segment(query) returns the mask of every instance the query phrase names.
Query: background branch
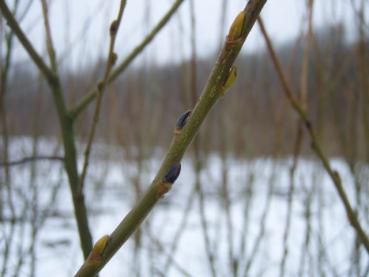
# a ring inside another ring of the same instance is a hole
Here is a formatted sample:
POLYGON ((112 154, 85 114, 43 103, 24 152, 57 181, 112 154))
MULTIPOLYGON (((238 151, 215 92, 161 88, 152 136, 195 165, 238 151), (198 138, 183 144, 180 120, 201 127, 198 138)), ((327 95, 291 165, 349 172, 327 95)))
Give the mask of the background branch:
POLYGON ((33 156, 29 157, 25 157, 18 160, 11 161, 5 162, 7 163, 1 162, 0 163, 0 167, 10 166, 21 165, 25 163, 36 161, 43 161, 47 160, 52 161, 58 161, 63 162, 64 160, 64 158, 63 157, 55 156, 33 156))
POLYGON ((97 124, 99 119, 101 104, 103 93, 108 83, 107 83, 110 72, 115 63, 117 58, 114 48, 117 35, 123 14, 126 4, 126 0, 121 0, 120 6, 117 17, 110 25, 110 40, 107 60, 104 75, 102 80, 98 82, 96 87, 98 92, 97 97, 93 118, 92 126, 91 126, 84 155, 84 159, 82 171, 80 179, 79 190, 82 191, 86 175, 89 162, 89 158, 93 140, 96 130, 97 124))
POLYGON ((341 180, 339 173, 332 168, 318 141, 317 137, 305 111, 294 97, 285 77, 282 68, 275 52, 273 46, 265 28, 262 20, 259 16, 258 21, 262 33, 266 42, 267 46, 269 52, 279 78, 282 84, 283 90, 288 100, 303 122, 310 137, 312 148, 322 163, 324 168, 330 177, 344 206, 348 218, 351 225, 357 234, 364 246, 367 252, 369 253, 369 240, 358 218, 356 213, 352 207, 348 197, 341 180))
MULTIPOLYGON (((77 223, 78 231, 82 250, 85 258, 92 249, 92 238, 88 223, 87 211, 84 200, 83 194, 80 194, 78 188, 79 184, 79 180, 77 164, 75 140, 73 125, 73 121, 71 119, 67 110, 59 77, 56 72, 55 72, 46 65, 42 59, 36 52, 31 44, 24 34, 19 25, 4 1, 0 1, 0 9, 7 21, 9 25, 23 46, 27 51, 31 58, 45 77, 51 90, 61 130, 64 148, 64 165, 68 178, 73 201, 75 218, 77 223)), ((54 51, 51 42, 51 35, 47 19, 44 18, 45 22, 47 36, 49 47, 49 51, 54 51)), ((55 59, 55 53, 50 54, 51 60, 55 59)), ((47 16, 46 9, 44 8, 43 16, 47 16)), ((57 65, 53 61, 52 64, 57 65)))
POLYGON ((31 58, 39 69, 45 76, 49 82, 53 81, 55 78, 55 76, 51 69, 46 65, 44 61, 39 55, 34 48, 21 29, 18 23, 15 18, 14 18, 5 1, 0 1, 0 9, 3 15, 6 19, 10 27, 14 32, 31 58))
MULTIPOLYGON (((116 67, 111 73, 108 78, 107 82, 110 83, 117 79, 126 69, 131 63, 146 47, 155 37, 163 28, 168 22, 172 16, 177 10, 184 0, 176 0, 173 5, 158 23, 147 36, 143 39, 141 43, 137 45, 127 57, 118 65, 116 67)), ((96 97, 98 93, 98 89, 94 89, 94 90, 88 93, 71 111, 71 115, 73 118, 77 118, 79 114, 85 110, 88 106, 96 97)))

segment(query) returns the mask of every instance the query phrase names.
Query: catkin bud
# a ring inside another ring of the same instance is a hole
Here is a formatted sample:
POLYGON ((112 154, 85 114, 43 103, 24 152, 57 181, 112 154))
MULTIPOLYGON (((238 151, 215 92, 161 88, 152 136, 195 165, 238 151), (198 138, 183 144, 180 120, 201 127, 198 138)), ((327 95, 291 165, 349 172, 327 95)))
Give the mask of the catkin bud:
POLYGON ((92 249, 88 259, 90 264, 96 266, 98 266, 101 261, 101 258, 104 251, 109 241, 110 237, 109 235, 105 235, 102 237, 94 244, 93 249, 92 249))
POLYGON ((175 182, 179 175, 181 170, 181 164, 179 163, 175 163, 169 170, 166 174, 163 179, 163 183, 169 183, 173 184, 175 182))
POLYGON ((111 23, 110 28, 110 35, 112 36, 116 34, 118 27, 118 22, 119 21, 115 20, 111 23))
POLYGON ((234 83, 237 77, 237 68, 234 66, 233 65, 230 69, 228 76, 223 86, 222 90, 222 94, 225 94, 231 87, 234 83))
POLYGON ((178 117, 176 124, 176 131, 178 132, 183 129, 183 128, 186 124, 192 112, 193 111, 189 110, 185 112, 178 117))
POLYGON ((233 41, 238 39, 241 37, 242 33, 243 26, 245 17, 245 11, 243 11, 239 13, 233 22, 230 28, 228 35, 228 39, 229 41, 233 41))

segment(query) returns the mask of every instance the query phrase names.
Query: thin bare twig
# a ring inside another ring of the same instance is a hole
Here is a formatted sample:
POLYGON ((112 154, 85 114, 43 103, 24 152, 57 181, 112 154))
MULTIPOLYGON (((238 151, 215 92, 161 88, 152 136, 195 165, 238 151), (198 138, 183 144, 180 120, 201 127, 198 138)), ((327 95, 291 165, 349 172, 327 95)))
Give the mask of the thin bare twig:
MULTIPOLYGON (((9 72, 10 72, 13 49, 14 33, 10 32, 7 36, 4 31, 6 51, 4 60, 0 61, 1 74, 0 79, 0 119, 2 127, 2 132, 3 150, 2 161, 6 164, 9 160, 9 138, 7 114, 6 97, 8 86, 9 72)), ((4 207, 8 206, 11 218, 16 218, 16 209, 14 203, 14 198, 11 183, 11 172, 9 166, 4 166, 4 179, 4 183, 0 183, 0 219, 2 219, 4 215, 4 207), (6 190, 6 200, 3 194, 4 187, 6 190)), ((9 259, 11 255, 12 242, 14 237, 15 222, 11 222, 10 225, 9 232, 4 231, 4 247, 2 253, 2 259, 0 277, 6 276, 9 265, 9 259)), ((15 0, 13 10, 15 14, 19 6, 19 1, 15 0)))
MULTIPOLYGON (((147 36, 143 39, 141 43, 137 45, 127 57, 118 65, 116 67, 111 73, 107 81, 109 83, 110 83, 117 79, 127 68, 131 63, 146 47, 164 27, 183 2, 185 0, 177 0, 173 5, 158 23, 147 36)), ((77 118, 79 114, 85 110, 88 106, 96 97, 98 93, 98 89, 95 89, 90 92, 84 97, 80 101, 74 108, 72 108, 70 113, 73 119, 77 118)))
POLYGON ((283 72, 281 65, 274 50, 274 48, 268 35, 261 18, 259 16, 258 21, 259 25, 267 45, 267 47, 280 80, 285 94, 292 107, 296 111, 303 122, 310 137, 312 148, 322 163, 324 168, 330 177, 338 194, 340 199, 344 206, 349 222, 359 237, 367 252, 369 253, 369 239, 360 222, 352 206, 342 183, 339 173, 331 167, 329 160, 323 152, 314 130, 305 110, 301 106, 299 102, 295 99, 283 72))
MULTIPOLYGON (((284 248, 282 256, 282 260, 280 266, 280 277, 284 277, 285 273, 285 267, 287 260, 289 249, 288 251, 288 246, 291 222, 292 218, 292 213, 294 197, 295 185, 295 174, 298 164, 299 157, 304 138, 303 127, 303 122, 299 119, 297 123, 297 131, 293 151, 293 159, 291 167, 289 173, 289 186, 288 190, 287 211, 285 226, 283 237, 283 242, 284 248)), ((309 55, 311 46, 312 28, 312 24, 313 8, 314 0, 307 0, 307 8, 308 12, 307 23, 307 33, 305 36, 305 40, 303 54, 302 68, 300 78, 300 89, 299 94, 301 103, 303 107, 308 108, 308 82, 309 55)))
POLYGON ((57 73, 57 66, 55 52, 50 26, 48 12, 48 7, 46 1, 47 0, 41 0, 42 11, 43 13, 44 23, 46 35, 46 40, 47 50, 49 57, 51 65, 51 68, 56 75, 57 73))
POLYGON ((97 87, 98 94, 94 112, 92 125, 89 134, 86 148, 84 154, 84 159, 82 171, 80 179, 79 190, 82 193, 85 178, 86 176, 89 163, 89 159, 91 148, 100 114, 101 104, 103 93, 108 83, 108 79, 111 71, 116 61, 117 57, 116 53, 114 51, 115 43, 117 35, 123 14, 126 4, 126 0, 121 0, 120 7, 116 19, 111 23, 110 28, 110 42, 104 76, 102 80, 98 82, 97 87))
MULTIPOLYGON (((21 29, 18 22, 10 11, 5 1, 0 1, 0 9, 3 15, 6 19, 10 28, 11 28, 29 55, 46 79, 51 90, 58 117, 63 140, 64 152, 64 166, 68 176, 69 184, 73 197, 74 212, 77 224, 81 247, 86 258, 92 247, 92 237, 89 228, 86 208, 83 195, 78 193, 79 178, 77 164, 75 140, 74 134, 73 121, 69 115, 66 105, 60 80, 57 72, 47 66, 43 60, 37 53, 34 48, 21 29)), ((51 33, 47 34, 49 42, 51 37, 51 33)), ((47 13, 44 12, 44 17, 47 17, 47 13)), ((45 22, 48 20, 44 18, 45 22)), ((47 33, 51 30, 45 32, 47 33)))
POLYGON ((44 160, 52 161, 56 161, 63 162, 64 160, 64 158, 59 156, 44 156, 40 155, 42 156, 37 156, 25 157, 18 160, 11 161, 5 162, 7 163, 1 162, 0 163, 0 167, 11 166, 21 165, 29 162, 40 161, 46 161, 44 160))
POLYGON ((9 25, 12 29, 22 44, 29 54, 31 58, 40 70, 46 76, 48 81, 51 82, 55 80, 55 75, 53 71, 47 66, 41 57, 36 51, 33 46, 23 32, 15 18, 14 18, 5 1, 0 1, 0 9, 4 16, 8 22, 9 25))

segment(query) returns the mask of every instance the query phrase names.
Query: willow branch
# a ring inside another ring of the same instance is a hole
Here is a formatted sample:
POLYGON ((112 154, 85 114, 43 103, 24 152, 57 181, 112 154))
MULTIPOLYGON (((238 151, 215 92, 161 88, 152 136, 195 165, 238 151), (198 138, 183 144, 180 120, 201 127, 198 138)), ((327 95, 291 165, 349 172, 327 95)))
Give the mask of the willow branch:
POLYGON ((229 86, 229 78, 233 79, 233 75, 232 66, 240 51, 266 0, 250 0, 243 11, 238 15, 232 25, 223 48, 214 66, 200 98, 188 119, 178 122, 174 137, 167 153, 154 179, 142 198, 121 222, 112 233, 101 238, 95 245, 88 258, 79 270, 75 276, 79 277, 86 276, 95 276, 121 247, 138 227, 159 200, 171 187, 165 181, 175 165, 179 163, 188 147, 210 110, 216 102, 225 93, 224 88, 229 86))
MULTIPOLYGON (((68 113, 59 77, 53 68, 49 68, 37 53, 34 48, 21 29, 18 23, 3 0, 0 0, 0 10, 6 19, 8 24, 41 72, 45 77, 52 92, 54 102, 56 109, 61 130, 64 148, 64 166, 68 177, 70 189, 73 197, 74 212, 77 224, 80 241, 84 257, 87 257, 92 248, 92 239, 88 224, 87 211, 84 200, 84 196, 78 193, 79 178, 77 166, 76 151, 74 136, 73 122, 68 113)), ((44 21, 45 23, 49 55, 51 60, 51 64, 53 64, 54 54, 50 52, 52 47, 50 29, 48 24, 46 4, 43 8, 44 21)))
POLYGON ((94 112, 92 125, 89 134, 86 148, 84 154, 84 159, 82 171, 80 180, 79 189, 81 191, 83 190, 83 186, 86 175, 89 162, 89 159, 91 148, 100 114, 101 104, 103 93, 107 85, 108 81, 109 75, 116 61, 117 57, 116 53, 114 52, 114 48, 117 35, 123 14, 126 4, 126 0, 122 0, 118 12, 117 18, 111 23, 110 30, 110 42, 104 76, 102 80, 97 84, 97 89, 98 93, 94 112))
POLYGON ((265 28, 262 19, 258 17, 258 22, 276 71, 280 80, 285 94, 292 107, 298 114, 300 118, 304 123, 304 125, 310 137, 312 148, 322 163, 324 168, 330 177, 338 194, 340 199, 344 206, 349 222, 357 234, 364 246, 367 252, 369 253, 369 239, 362 226, 355 211, 352 206, 343 185, 342 181, 338 172, 332 168, 318 141, 317 137, 307 114, 298 101, 294 98, 291 90, 283 72, 282 67, 276 54, 274 48, 265 28))
POLYGON ((52 70, 56 75, 57 71, 57 66, 55 53, 54 46, 52 38, 50 25, 49 20, 48 11, 48 7, 46 1, 47 0, 41 0, 42 11, 44 20, 44 23, 46 35, 46 41, 47 49, 51 65, 52 70))
MULTIPOLYGON (((107 81, 109 83, 110 83, 117 79, 126 69, 131 63, 146 47, 164 27, 183 2, 185 0, 176 0, 175 2, 169 10, 147 36, 143 39, 141 43, 137 45, 125 59, 118 65, 116 67, 111 73, 107 81)), ((91 102, 95 99, 98 94, 98 90, 94 89, 87 94, 71 111, 72 118, 77 118, 79 114, 85 110, 91 102)))
POLYGON ((5 1, 1 0, 0 3, 0 9, 8 24, 13 31, 16 35, 23 46, 30 56, 31 58, 39 69, 46 77, 49 82, 53 82, 56 77, 54 73, 45 63, 43 59, 39 55, 34 48, 24 33, 21 29, 18 23, 9 9, 5 1))

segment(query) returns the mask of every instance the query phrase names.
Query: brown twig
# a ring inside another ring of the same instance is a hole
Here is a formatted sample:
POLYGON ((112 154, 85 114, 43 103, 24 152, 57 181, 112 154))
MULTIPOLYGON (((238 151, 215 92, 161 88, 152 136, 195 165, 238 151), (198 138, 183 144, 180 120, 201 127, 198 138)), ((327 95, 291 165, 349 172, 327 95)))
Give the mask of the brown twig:
MULTIPOLYGON (((287 260, 289 249, 288 251, 288 246, 291 222, 292 218, 292 213, 294 197, 295 185, 295 174, 298 164, 300 154, 302 146, 304 139, 303 126, 303 122, 299 119, 297 123, 297 131, 295 140, 293 148, 293 159, 291 167, 289 171, 289 183, 287 205, 287 212, 284 231, 283 236, 283 241, 284 249, 282 255, 282 259, 280 265, 280 277, 284 277, 285 273, 285 267, 287 260)), ((308 13, 307 20, 307 34, 305 35, 305 39, 302 62, 302 68, 300 78, 300 86, 299 97, 302 105, 307 111, 308 107, 308 95, 309 59, 309 55, 311 46, 312 28, 312 24, 313 8, 314 0, 307 0, 307 9, 308 13)))
POLYGON ((47 5, 46 0, 41 0, 42 11, 43 13, 44 23, 46 35, 46 40, 47 50, 49 57, 51 65, 51 68, 54 73, 57 74, 57 65, 55 51, 49 22, 48 10, 48 6, 47 5))
POLYGON ((367 252, 369 253, 369 239, 360 222, 357 216, 357 214, 352 207, 338 172, 332 168, 328 159, 324 153, 321 147, 311 123, 305 110, 301 106, 299 102, 295 99, 285 77, 280 63, 274 50, 274 48, 268 35, 261 18, 259 16, 258 21, 259 25, 267 46, 270 55, 276 71, 280 80, 285 94, 292 107, 298 114, 301 120, 302 120, 311 140, 312 149, 318 157, 322 163, 324 168, 330 177, 338 194, 340 199, 344 206, 349 222, 359 237, 367 252))
POLYGON ((104 75, 102 80, 98 82, 96 87, 98 92, 97 99, 94 112, 92 125, 89 134, 86 148, 84 154, 84 159, 82 171, 80 179, 79 190, 81 193, 83 190, 84 181, 86 176, 89 163, 89 159, 93 140, 95 135, 96 129, 100 114, 101 104, 103 93, 108 83, 108 79, 111 71, 116 61, 117 57, 116 53, 114 52, 114 48, 117 35, 123 14, 126 4, 126 0, 121 0, 120 6, 117 17, 110 25, 110 41, 107 60, 104 75))
MULTIPOLYGON (((173 5, 158 23, 146 37, 141 41, 121 63, 115 67, 115 68, 111 73, 107 81, 109 83, 110 83, 117 79, 128 67, 131 63, 146 47, 166 25, 172 16, 177 10, 184 0, 177 0, 173 5)), ((98 94, 98 90, 94 89, 81 99, 79 103, 71 110, 71 115, 73 119, 77 118, 79 114, 83 112, 88 106, 96 97, 98 94)))

